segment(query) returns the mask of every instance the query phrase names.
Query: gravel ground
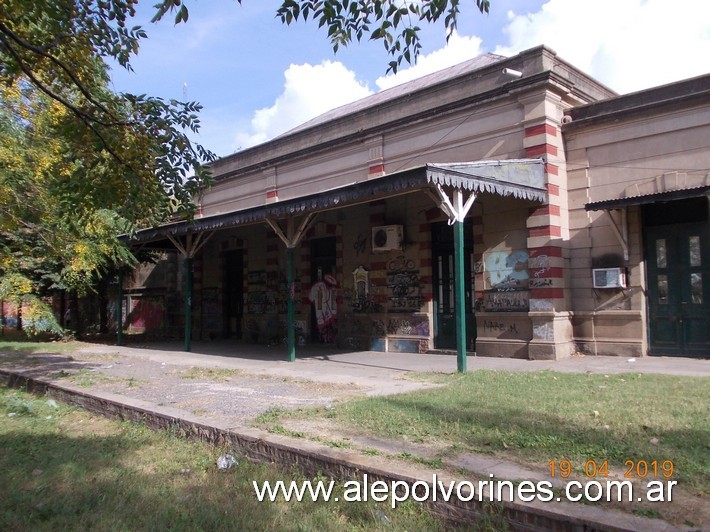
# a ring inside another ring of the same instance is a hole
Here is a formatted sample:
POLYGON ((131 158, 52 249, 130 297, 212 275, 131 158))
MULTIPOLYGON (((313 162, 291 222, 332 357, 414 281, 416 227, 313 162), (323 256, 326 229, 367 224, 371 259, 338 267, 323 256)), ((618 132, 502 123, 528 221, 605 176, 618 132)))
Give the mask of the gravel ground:
POLYGON ((358 385, 336 384, 295 379, 290 377, 251 374, 241 369, 218 368, 180 365, 154 361, 141 357, 129 357, 114 353, 95 353, 79 352, 70 354, 52 354, 0 353, 0 367, 10 370, 19 370, 29 375, 76 386, 87 392, 103 391, 185 411, 206 420, 219 420, 222 426, 244 426, 260 414, 272 408, 288 409, 306 407, 327 407, 338 400, 364 394, 358 385))

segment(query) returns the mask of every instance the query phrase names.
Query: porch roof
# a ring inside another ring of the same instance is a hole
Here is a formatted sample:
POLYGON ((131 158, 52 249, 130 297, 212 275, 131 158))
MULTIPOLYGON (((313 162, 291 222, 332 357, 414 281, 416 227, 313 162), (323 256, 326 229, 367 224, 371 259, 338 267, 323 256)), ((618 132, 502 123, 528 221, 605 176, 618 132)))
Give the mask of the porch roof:
POLYGON ((703 196, 710 194, 710 173, 703 174, 699 173, 693 174, 682 172, 670 172, 648 180, 630 185, 617 197, 586 203, 585 210, 590 211, 613 209, 621 209, 631 206, 685 199, 703 196))
POLYGON ((145 243, 164 239, 169 237, 222 229, 314 212, 323 211, 437 186, 468 190, 474 192, 483 192, 543 202, 547 201, 544 173, 544 161, 540 159, 511 159, 504 160, 450 163, 431 163, 364 181, 349 184, 309 195, 209 217, 171 223, 155 228, 140 230, 130 240, 136 243, 145 243))

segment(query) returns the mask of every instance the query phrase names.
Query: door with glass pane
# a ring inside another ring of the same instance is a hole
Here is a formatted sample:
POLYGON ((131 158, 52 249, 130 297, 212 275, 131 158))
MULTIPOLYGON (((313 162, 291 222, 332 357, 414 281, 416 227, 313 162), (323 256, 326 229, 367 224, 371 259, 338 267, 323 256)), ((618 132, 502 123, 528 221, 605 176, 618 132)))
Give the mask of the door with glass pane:
MULTIPOLYGON (((439 349, 456 349, 456 328, 454 290, 455 279, 454 262, 454 236, 452 226, 445 222, 432 224, 432 273, 434 313, 434 348, 439 349)), ((473 250, 473 228, 471 220, 467 219, 464 224, 464 284, 465 296, 467 349, 475 350, 476 327, 473 304, 473 279, 471 271, 471 257, 473 250)))
POLYGON ((665 355, 710 357, 710 225, 706 222, 668 226, 646 227, 646 257, 648 280, 648 295, 650 351, 652 355, 665 355))

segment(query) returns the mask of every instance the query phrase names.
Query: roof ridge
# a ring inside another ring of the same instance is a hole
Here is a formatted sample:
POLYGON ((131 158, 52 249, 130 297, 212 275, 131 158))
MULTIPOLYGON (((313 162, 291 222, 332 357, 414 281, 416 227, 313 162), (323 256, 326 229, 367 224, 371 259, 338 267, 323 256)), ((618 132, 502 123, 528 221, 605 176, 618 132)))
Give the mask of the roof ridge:
POLYGON ((348 115, 373 106, 379 103, 384 103, 406 94, 435 85, 443 81, 466 74, 507 58, 502 55, 486 52, 468 60, 455 64, 374 93, 349 103, 331 109, 277 136, 272 140, 286 137, 298 132, 348 115))

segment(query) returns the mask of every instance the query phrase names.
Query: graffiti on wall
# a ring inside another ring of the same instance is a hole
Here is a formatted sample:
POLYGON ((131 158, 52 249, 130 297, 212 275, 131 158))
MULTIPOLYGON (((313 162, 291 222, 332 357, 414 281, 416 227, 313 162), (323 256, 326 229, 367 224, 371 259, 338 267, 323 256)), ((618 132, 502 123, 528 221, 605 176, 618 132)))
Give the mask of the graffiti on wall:
POLYGON ((529 288, 536 288, 551 287, 553 284, 553 280, 550 278, 534 278, 529 280, 529 288))
POLYGON ((382 305, 376 302, 370 292, 369 272, 361 265, 352 272, 353 280, 353 288, 344 288, 343 293, 345 299, 349 301, 350 308, 355 313, 364 313, 371 312, 373 313, 382 312, 382 305))
POLYGON ((494 312, 504 312, 527 311, 529 307, 529 291, 523 291, 497 292, 487 292, 484 296, 483 307, 485 311, 494 312))
POLYGON ((247 298, 247 312, 250 314, 262 314, 266 313, 267 301, 267 293, 264 291, 249 291, 247 298))
POLYGON ((415 267, 415 261, 407 258, 404 256, 400 256, 388 262, 387 276, 388 288, 388 310, 391 312, 405 312, 418 311, 422 305, 421 286, 419 272, 415 267))
POLYGON ((355 239, 353 246, 357 256, 365 252, 366 248, 367 240, 367 235, 363 233, 359 233, 355 239))
MULTIPOLYGON (((286 313, 288 304, 289 290, 288 284, 283 276, 276 272, 254 271, 248 273, 248 291, 246 295, 246 309, 248 314, 264 314, 273 315, 286 313)), ((292 288, 295 292, 295 282, 292 288)))
POLYGON ((265 271, 250 271, 247 276, 248 283, 247 304, 247 312, 250 314, 262 314, 266 313, 267 307, 267 300, 266 285, 267 275, 265 271))
POLYGON ((344 297, 350 299, 350 304, 351 310, 355 313, 379 313, 383 311, 382 305, 374 300, 372 295, 362 296, 355 296, 350 292, 346 292, 344 297))
POLYGON ((533 325, 533 338, 540 339, 550 341, 554 340, 554 329, 552 325, 548 323, 544 323, 537 325, 533 325))
POLYGON ((521 334, 516 322, 511 323, 499 320, 495 320, 483 319, 483 329, 485 334, 501 338, 520 338, 521 334))
POLYGON ((412 316, 405 318, 390 318, 388 321, 386 330, 388 335, 415 336, 429 336, 430 333, 429 320, 428 316, 412 316))
POLYGON ((386 326, 384 321, 379 319, 374 319, 376 320, 372 320, 371 327, 371 335, 377 337, 381 337, 386 335, 386 326))
POLYGON ((0 302, 2 311, 2 323, 5 327, 12 328, 17 328, 19 323, 18 310, 18 306, 14 304, 5 301, 0 302))
POLYGON ((343 333, 344 335, 359 336, 366 336, 370 334, 371 320, 365 317, 357 317, 353 316, 348 318, 347 320, 343 320, 342 327, 343 333))

